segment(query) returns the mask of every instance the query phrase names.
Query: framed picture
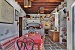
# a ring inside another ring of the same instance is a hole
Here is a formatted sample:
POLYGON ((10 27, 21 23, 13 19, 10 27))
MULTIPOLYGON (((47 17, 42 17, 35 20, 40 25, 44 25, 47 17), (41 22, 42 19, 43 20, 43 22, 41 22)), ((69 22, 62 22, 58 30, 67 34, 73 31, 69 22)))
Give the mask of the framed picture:
POLYGON ((15 21, 18 21, 19 16, 18 18, 18 16, 19 12, 15 9, 15 21))
POLYGON ((5 0, 0 0, 0 23, 13 24, 14 22, 14 7, 9 3, 5 0))

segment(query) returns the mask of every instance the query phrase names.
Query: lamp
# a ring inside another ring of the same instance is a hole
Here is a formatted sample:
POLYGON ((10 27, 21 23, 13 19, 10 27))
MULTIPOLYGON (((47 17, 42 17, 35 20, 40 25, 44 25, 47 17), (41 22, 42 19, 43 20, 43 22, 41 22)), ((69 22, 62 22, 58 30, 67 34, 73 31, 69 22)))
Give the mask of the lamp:
POLYGON ((31 7, 31 0, 28 0, 28 7, 31 7))
POLYGON ((40 7, 40 13, 44 13, 44 7, 40 7))
POLYGON ((24 0, 24 7, 27 8, 28 8, 28 0, 24 0))
POLYGON ((24 7, 26 8, 31 7, 31 0, 24 0, 24 7))

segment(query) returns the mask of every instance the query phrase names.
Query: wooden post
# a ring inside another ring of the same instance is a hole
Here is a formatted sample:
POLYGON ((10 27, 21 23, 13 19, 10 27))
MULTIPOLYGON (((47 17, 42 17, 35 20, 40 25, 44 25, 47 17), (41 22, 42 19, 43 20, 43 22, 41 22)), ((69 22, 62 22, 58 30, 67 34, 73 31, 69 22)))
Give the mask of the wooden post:
POLYGON ((23 36, 22 35, 22 17, 19 17, 19 37, 23 36))

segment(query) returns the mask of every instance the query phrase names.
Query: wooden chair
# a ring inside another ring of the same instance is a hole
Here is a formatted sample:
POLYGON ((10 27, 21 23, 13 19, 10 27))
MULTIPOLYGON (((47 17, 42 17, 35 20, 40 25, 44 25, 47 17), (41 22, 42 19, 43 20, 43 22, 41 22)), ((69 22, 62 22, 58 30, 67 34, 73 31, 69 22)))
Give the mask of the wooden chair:
POLYGON ((23 39, 23 40, 25 43, 26 50, 35 50, 34 47, 34 40, 28 37, 26 38, 23 39))
POLYGON ((21 40, 17 40, 16 45, 17 43, 17 49, 15 50, 25 50, 26 43, 21 40))

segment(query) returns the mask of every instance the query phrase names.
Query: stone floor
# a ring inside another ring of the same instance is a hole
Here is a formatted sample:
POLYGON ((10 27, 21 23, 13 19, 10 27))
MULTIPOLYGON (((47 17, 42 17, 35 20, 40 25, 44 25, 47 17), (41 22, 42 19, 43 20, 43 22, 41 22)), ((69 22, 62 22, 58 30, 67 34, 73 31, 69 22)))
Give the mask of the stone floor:
POLYGON ((48 35, 45 36, 44 47, 45 49, 43 50, 67 50, 67 43, 61 43, 61 44, 57 42, 55 43, 52 41, 51 40, 48 36, 48 35))

